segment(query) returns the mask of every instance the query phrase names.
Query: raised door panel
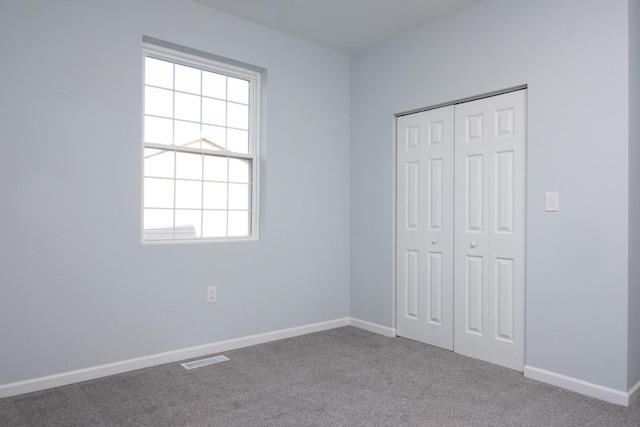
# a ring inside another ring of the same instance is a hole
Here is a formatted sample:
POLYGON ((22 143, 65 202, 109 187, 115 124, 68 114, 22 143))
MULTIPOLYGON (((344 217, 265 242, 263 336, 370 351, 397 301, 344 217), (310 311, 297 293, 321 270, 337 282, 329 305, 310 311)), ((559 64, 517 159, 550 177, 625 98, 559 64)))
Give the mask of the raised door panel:
POLYGON ((464 191, 465 195, 466 229, 468 233, 482 233, 484 230, 484 215, 483 215, 485 200, 483 165, 483 154, 475 154, 466 156, 465 170, 460 172, 465 175, 465 187, 464 191))
POLYGON ((419 251, 413 250, 407 250, 405 254, 404 272, 405 282, 405 299, 404 310, 402 310, 402 314, 405 318, 416 319, 420 319, 420 291, 419 280, 420 276, 419 255, 419 251))
POLYGON ((444 213, 444 159, 440 158, 428 160, 429 176, 429 185, 427 197, 427 205, 428 223, 429 231, 442 231, 444 227, 443 225, 444 213))
POLYGON ((494 273, 493 278, 494 311, 493 316, 495 320, 494 324, 495 326, 494 335, 495 339, 502 340, 513 344, 515 327, 514 316, 514 259, 496 258, 494 261, 494 273))
POLYGON ((465 333, 475 334, 481 336, 484 334, 484 317, 483 313, 484 301, 484 259, 480 256, 472 256, 470 255, 466 257, 464 280, 464 294, 465 298, 464 303, 465 333))
POLYGON ((515 214, 514 209, 514 150, 499 152, 495 154, 494 167, 494 183, 495 205, 493 211, 493 219, 494 229, 496 233, 507 233, 512 234, 515 214))
POLYGON ((420 161, 409 161, 404 164, 406 172, 404 177, 405 181, 406 194, 405 195, 405 210, 406 214, 405 219, 405 226, 407 230, 416 230, 420 228, 420 175, 420 161))
POLYGON ((428 298, 428 322, 433 325, 442 326, 443 322, 443 311, 450 308, 443 307, 442 292, 443 294, 443 267, 442 263, 444 254, 435 252, 428 252, 428 260, 429 274, 427 286, 428 298))

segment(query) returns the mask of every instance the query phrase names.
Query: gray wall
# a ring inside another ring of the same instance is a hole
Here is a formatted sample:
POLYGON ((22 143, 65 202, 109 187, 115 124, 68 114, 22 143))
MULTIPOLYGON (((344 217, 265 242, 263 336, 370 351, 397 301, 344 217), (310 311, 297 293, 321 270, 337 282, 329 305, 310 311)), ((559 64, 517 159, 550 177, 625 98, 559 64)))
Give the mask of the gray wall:
POLYGON ((355 55, 352 62, 351 231, 351 316, 390 327, 394 325, 393 229, 394 217, 394 114, 523 84, 528 84, 528 156, 526 364, 620 390, 627 390, 627 324, 629 191, 628 38, 628 5, 626 0, 485 0, 418 30, 355 55), (544 212, 544 191, 560 191, 560 210, 557 214, 544 212))
POLYGON ((640 0, 629 0, 629 79, 630 85, 629 94, 630 139, 629 162, 630 167, 629 210, 629 235, 630 239, 629 260, 629 341, 628 374, 628 388, 633 387, 640 379, 640 0))
POLYGON ((349 315, 349 114, 350 57, 228 16, 188 0, 141 0, 95 1, 3 0, 0 4, 0 95, 0 138, 2 142, 0 168, 0 384, 43 376, 227 339, 345 317, 349 315), (267 134, 263 189, 263 239, 256 242, 181 244, 146 246, 140 244, 142 59, 141 52, 143 34, 259 66, 268 68, 267 134), (205 304, 205 287, 218 285, 218 304, 205 304))

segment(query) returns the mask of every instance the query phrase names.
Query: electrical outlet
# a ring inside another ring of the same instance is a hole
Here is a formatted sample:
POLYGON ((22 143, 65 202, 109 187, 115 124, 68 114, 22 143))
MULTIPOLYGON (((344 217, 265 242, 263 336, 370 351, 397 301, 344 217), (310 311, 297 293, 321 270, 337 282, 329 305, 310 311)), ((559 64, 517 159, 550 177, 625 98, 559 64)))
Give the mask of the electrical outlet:
POLYGON ((217 302, 217 287, 213 286, 211 286, 207 288, 207 303, 213 303, 217 302))

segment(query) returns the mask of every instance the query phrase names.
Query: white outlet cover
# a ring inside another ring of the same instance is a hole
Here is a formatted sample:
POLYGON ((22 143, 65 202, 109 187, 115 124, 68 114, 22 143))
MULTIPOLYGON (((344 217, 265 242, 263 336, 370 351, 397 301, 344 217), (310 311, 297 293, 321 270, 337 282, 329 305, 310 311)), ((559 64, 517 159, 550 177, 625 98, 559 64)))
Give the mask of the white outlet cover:
POLYGON ((207 288, 207 302, 210 303, 215 303, 217 300, 217 287, 213 286, 207 288))

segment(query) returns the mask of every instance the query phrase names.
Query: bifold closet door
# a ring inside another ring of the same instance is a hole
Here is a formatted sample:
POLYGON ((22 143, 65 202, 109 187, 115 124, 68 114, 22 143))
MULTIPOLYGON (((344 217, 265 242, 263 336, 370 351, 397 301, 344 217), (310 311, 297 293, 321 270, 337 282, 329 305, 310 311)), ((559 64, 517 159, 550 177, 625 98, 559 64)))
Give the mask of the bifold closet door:
POLYGON ((397 121, 397 268, 397 307, 396 326, 398 335, 448 349, 453 350, 453 233, 454 215, 453 211, 454 165, 454 106, 441 108, 399 117, 397 121))
POLYGON ((454 348, 456 352, 521 371, 524 366, 525 275, 526 117, 526 90, 503 94, 457 105, 455 112, 455 252, 454 295, 455 305, 454 348))

